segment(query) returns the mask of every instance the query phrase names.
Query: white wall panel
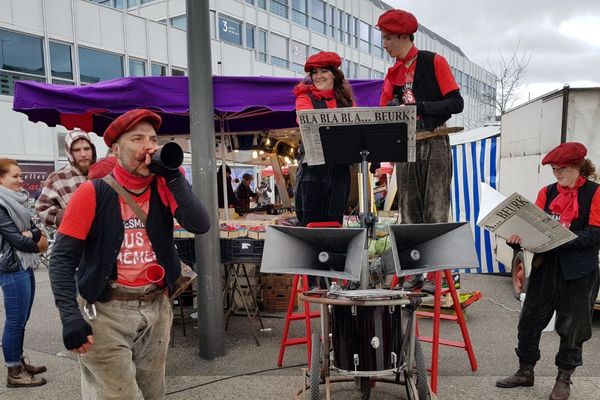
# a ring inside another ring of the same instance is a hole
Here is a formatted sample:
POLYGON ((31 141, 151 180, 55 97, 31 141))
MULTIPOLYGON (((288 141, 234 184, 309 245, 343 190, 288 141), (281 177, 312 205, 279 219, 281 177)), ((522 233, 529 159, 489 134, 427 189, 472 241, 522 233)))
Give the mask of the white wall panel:
POLYGON ((130 55, 134 55, 138 57, 145 58, 147 57, 146 34, 146 21, 142 18, 130 15, 126 15, 126 24, 127 46, 128 51, 130 55))
POLYGON ((78 39, 82 44, 93 45, 93 44, 100 45, 101 32, 100 23, 100 7, 91 3, 83 1, 76 1, 75 4, 77 33, 78 39))
POLYGON ((12 0, 0 0, 0 10, 2 10, 2 12, 0 12, 0 22, 2 23, 11 24, 13 20, 12 4, 12 0))
POLYGON ((46 18, 49 36, 53 38, 71 42, 73 41, 72 17, 71 0, 44 0, 46 13, 46 18))
POLYGON ((228 15, 239 19, 243 17, 243 11, 244 7, 243 2, 233 1, 219 1, 219 11, 224 13, 228 15))
POLYGON ((169 37, 170 43, 169 47, 171 63, 174 65, 187 68, 187 44, 186 32, 178 29, 170 29, 169 37))
MULTIPOLYGON (((28 28, 41 34, 43 34, 43 24, 41 0, 16 0, 12 2, 13 22, 16 25, 20 27, 28 28)), ((2 9, 0 13, 4 12, 2 9)))
POLYGON ((305 43, 309 43, 310 37, 309 29, 303 28, 295 24, 292 24, 291 29, 291 38, 293 38, 293 40, 299 41, 305 43))
POLYGON ((167 52, 166 48, 167 44, 166 33, 166 26, 162 24, 151 22, 150 21, 148 25, 149 31, 149 47, 150 58, 154 61, 162 62, 167 63, 167 52))
POLYGON ((100 18, 101 40, 101 44, 107 48, 111 48, 119 52, 124 52, 123 18, 123 12, 107 8, 100 7, 100 18))

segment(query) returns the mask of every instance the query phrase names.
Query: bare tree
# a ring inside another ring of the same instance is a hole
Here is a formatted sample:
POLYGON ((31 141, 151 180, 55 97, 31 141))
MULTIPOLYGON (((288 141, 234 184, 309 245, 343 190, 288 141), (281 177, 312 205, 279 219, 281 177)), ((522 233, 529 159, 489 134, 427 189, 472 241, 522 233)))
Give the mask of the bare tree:
POLYGON ((519 43, 508 56, 502 50, 498 50, 498 60, 494 66, 488 59, 488 68, 498 77, 495 100, 491 94, 482 94, 482 101, 486 104, 494 106, 497 114, 502 115, 513 106, 519 95, 518 90, 522 85, 531 57, 531 52, 519 52, 519 43))

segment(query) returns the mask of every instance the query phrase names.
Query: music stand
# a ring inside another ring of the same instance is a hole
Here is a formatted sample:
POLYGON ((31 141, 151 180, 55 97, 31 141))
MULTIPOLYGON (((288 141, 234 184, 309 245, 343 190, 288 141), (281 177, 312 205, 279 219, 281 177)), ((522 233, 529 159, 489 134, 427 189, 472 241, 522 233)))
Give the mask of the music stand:
MULTIPOLYGON (((319 150, 323 151, 321 160, 327 163, 359 163, 362 177, 362 201, 364 209, 360 216, 361 227, 366 228, 368 233, 364 248, 368 252, 368 236, 374 237, 376 218, 371 210, 368 179, 368 162, 403 162, 415 160, 416 142, 416 106, 403 106, 401 107, 374 107, 366 108, 303 110, 298 112, 299 120, 307 157, 319 159, 319 150), (383 115, 390 116, 396 120, 380 120, 383 115), (318 127, 319 139, 315 140, 315 127, 318 127), (312 141, 307 145, 307 139, 312 141)), ((368 282, 368 264, 363 270, 361 286, 366 289, 368 282)))

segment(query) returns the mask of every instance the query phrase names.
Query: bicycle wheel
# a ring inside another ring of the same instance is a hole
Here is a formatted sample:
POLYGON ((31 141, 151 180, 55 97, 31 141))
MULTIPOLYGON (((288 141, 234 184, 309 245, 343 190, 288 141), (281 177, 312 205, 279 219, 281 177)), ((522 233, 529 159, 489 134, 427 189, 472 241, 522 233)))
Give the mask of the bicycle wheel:
POLYGON ((430 394, 428 381, 427 376, 427 370, 425 358, 419 340, 415 340, 415 347, 414 351, 416 368, 416 385, 419 400, 430 400, 431 396, 430 394))
POLYGON ((312 342, 311 359, 311 364, 309 372, 309 383, 310 385, 309 390, 310 400, 320 400, 320 390, 321 366, 320 367, 321 347, 320 338, 319 334, 313 333, 311 337, 312 342))

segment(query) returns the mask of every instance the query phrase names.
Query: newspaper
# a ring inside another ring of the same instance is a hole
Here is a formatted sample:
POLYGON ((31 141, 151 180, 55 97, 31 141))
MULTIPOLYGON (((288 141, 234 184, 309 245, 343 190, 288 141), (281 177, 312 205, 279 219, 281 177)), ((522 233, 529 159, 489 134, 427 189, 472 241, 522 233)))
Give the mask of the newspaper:
POLYGON ((391 122, 406 122, 408 129, 408 161, 415 161, 416 141, 416 106, 395 106, 393 107, 360 107, 329 109, 298 110, 297 114, 305 152, 304 161, 309 165, 320 165, 325 163, 323 149, 319 129, 322 126, 353 125, 358 124, 367 125, 387 124, 391 122))
POLYGON ((507 198, 486 184, 481 183, 481 197, 480 214, 476 224, 505 239, 514 234, 519 235, 522 240, 521 247, 533 253, 539 253, 548 251, 576 238, 575 234, 566 228, 544 211, 518 193, 514 193, 507 198))

